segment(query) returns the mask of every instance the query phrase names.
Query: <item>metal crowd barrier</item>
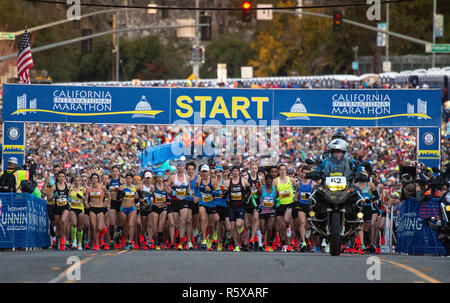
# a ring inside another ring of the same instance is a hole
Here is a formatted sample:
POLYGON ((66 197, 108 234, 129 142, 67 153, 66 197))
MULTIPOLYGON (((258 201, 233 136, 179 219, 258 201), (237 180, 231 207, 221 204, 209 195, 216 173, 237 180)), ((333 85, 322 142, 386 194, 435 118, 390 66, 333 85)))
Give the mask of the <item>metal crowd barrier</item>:
POLYGON ((26 250, 34 250, 42 248, 47 248, 50 246, 49 223, 45 201, 27 193, 0 193, 0 248, 10 248, 14 250, 18 248, 22 248, 26 250))

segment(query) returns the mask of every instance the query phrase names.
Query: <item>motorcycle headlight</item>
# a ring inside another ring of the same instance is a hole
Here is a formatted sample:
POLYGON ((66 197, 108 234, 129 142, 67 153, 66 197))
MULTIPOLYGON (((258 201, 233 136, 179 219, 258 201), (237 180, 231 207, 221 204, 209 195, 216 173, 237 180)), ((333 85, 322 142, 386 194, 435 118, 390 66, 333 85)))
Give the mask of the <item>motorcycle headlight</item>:
POLYGON ((450 211, 450 205, 446 205, 445 208, 446 211, 450 211))
POLYGON ((358 212, 357 214, 357 218, 360 219, 364 218, 363 217, 363 213, 362 212, 358 212))

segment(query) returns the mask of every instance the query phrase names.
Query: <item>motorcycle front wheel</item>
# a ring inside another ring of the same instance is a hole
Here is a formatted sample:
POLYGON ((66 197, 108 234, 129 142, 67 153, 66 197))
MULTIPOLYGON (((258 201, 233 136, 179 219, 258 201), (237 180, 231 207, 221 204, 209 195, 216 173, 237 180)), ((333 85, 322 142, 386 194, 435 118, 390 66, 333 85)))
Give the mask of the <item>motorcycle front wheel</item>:
POLYGON ((341 238, 340 234, 341 228, 341 214, 337 212, 335 212, 331 214, 330 233, 331 233, 330 238, 330 254, 334 256, 336 256, 340 255, 341 249, 341 238))

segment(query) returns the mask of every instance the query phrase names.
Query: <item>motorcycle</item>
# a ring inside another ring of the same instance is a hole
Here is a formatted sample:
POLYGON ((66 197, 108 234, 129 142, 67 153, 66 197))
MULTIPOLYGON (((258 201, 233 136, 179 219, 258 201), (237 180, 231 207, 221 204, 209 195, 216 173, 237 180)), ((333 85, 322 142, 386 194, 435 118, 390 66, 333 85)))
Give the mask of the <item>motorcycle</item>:
POLYGON ((306 174, 306 178, 318 181, 320 182, 313 190, 309 198, 310 202, 310 211, 308 220, 314 230, 329 240, 330 246, 330 253, 334 256, 340 255, 342 243, 360 229, 363 222, 362 202, 365 200, 362 196, 359 188, 352 184, 355 179, 355 175, 345 176, 342 172, 336 171, 325 175, 320 172, 310 172, 306 174))

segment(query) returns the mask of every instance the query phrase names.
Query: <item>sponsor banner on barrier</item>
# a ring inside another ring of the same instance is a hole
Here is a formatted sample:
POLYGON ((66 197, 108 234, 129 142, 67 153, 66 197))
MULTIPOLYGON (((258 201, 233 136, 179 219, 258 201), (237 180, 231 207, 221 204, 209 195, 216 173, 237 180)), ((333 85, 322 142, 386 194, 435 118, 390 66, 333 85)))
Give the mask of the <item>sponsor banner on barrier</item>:
POLYGON ((2 193, 0 196, 0 248, 16 248, 39 247, 50 247, 50 242, 48 231, 49 225, 45 201, 37 198, 29 194, 14 194, 2 193))
POLYGON ((435 167, 439 168, 441 159, 440 154, 440 133, 439 128, 419 128, 417 131, 417 153, 418 161, 422 162, 428 167, 435 167))
POLYGON ((397 248, 398 252, 421 255, 423 254, 440 255, 444 255, 446 251, 438 237, 437 233, 426 225, 426 219, 432 217, 439 215, 439 199, 432 199, 425 203, 418 203, 416 198, 410 198, 412 199, 402 201, 399 213, 396 232, 397 248))
POLYGON ((441 127, 441 93, 439 89, 416 90, 323 90, 301 89, 225 89, 126 87, 106 87, 4 84, 3 121, 38 122, 61 122, 110 124, 146 124, 235 125, 267 125, 276 124, 282 126, 321 126, 412 127, 441 127))

